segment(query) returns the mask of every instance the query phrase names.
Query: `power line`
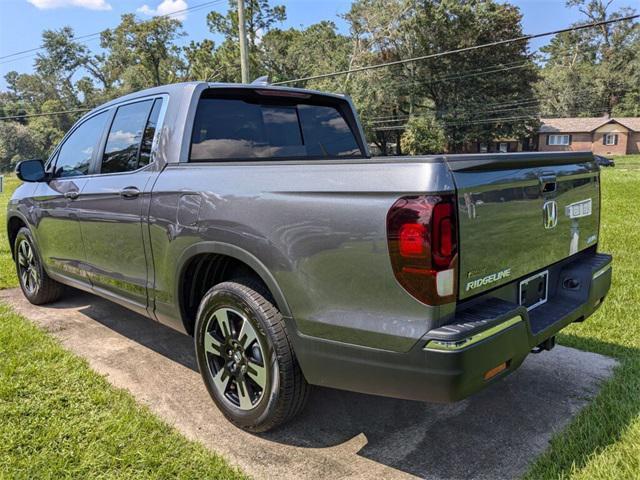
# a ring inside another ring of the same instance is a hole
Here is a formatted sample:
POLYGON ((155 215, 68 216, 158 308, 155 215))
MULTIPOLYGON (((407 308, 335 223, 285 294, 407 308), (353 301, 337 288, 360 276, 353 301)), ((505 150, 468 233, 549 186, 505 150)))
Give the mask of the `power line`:
MULTIPOLYGON (((477 125, 498 123, 503 124, 520 122, 524 120, 532 120, 540 118, 534 115, 519 115, 521 116, 504 117, 500 118, 482 119, 467 122, 445 123, 444 126, 454 126, 477 125)), ((403 123, 403 125, 373 128, 373 131, 396 131, 405 129, 407 125, 403 123)), ((595 113, 605 113, 604 112, 592 112, 595 113)))
MULTIPOLYGON (((505 107, 503 108, 511 107, 516 108, 521 105, 527 105, 541 102, 538 98, 546 98, 544 97, 524 97, 529 99, 527 100, 481 104, 485 107, 505 107)), ((364 117, 368 123, 382 123, 386 121, 391 121, 400 119, 409 118, 412 114, 401 112, 401 114, 393 115, 380 116, 364 117)), ((460 112, 477 111, 475 110, 470 110, 468 105, 462 107, 442 108, 437 110, 433 109, 429 110, 428 114, 452 112, 460 112)), ((415 116, 421 116, 423 113, 413 114, 415 116)))
MULTIPOLYGON (((151 20, 145 20, 138 23, 144 23, 157 18, 168 18, 177 15, 198 10, 218 4, 224 3, 224 0, 212 0, 183 9, 160 15, 153 16, 151 20)), ((36 52, 45 49, 45 47, 40 46, 6 55, 0 56, 0 60, 4 60, 0 64, 8 63, 33 56, 36 52), (12 57, 21 56, 18 58, 12 58, 12 57)), ((83 40, 77 43, 85 44, 89 41, 98 39, 102 32, 109 29, 107 29, 97 32, 80 36, 75 38, 74 41, 83 40)))
MULTIPOLYGON (((462 113, 458 115, 441 116, 439 120, 445 122, 463 120, 478 114, 494 114, 506 112, 525 112, 529 111, 536 112, 540 112, 540 102, 536 100, 532 100, 525 104, 502 108, 485 110, 481 109, 472 109, 458 110, 462 113)), ((427 117, 434 117, 435 111, 428 111, 416 114, 406 115, 402 115, 384 120, 375 120, 371 118, 363 119, 363 123, 370 125, 375 124, 384 124, 404 122, 414 117, 420 118, 427 117)), ((576 107, 588 107, 592 106, 592 102, 585 100, 580 102, 576 102, 571 106, 576 107)), ((605 105, 600 105, 599 109, 605 108, 605 105)))
POLYGON ((29 114, 17 115, 0 117, 0 120, 11 120, 25 118, 38 117, 42 116, 59 115, 73 113, 85 112, 93 109, 91 108, 82 108, 66 110, 64 111, 48 112, 29 114))
MULTIPOLYGON (((8 55, 0 56, 0 60, 2 60, 24 54, 35 52, 44 49, 45 47, 41 46, 13 53, 8 55)), ((91 39, 93 37, 99 36, 101 32, 96 32, 98 33, 88 34, 73 38, 76 41, 87 39, 91 39)), ((26 58, 34 55, 28 55, 19 58, 26 58)), ((81 43, 86 43, 84 42, 78 42, 81 43)), ((1 62, 4 63, 6 62, 1 62)))
MULTIPOLYGON (((517 115, 505 117, 493 118, 481 118, 466 120, 459 120, 440 122, 444 126, 456 126, 477 125, 499 123, 513 123, 528 120, 539 119, 544 116, 528 114, 524 114, 522 115, 517 115)), ((371 129, 374 131, 396 131, 406 129, 407 123, 401 125, 397 125, 378 127, 371 129)), ((593 115, 606 113, 606 109, 594 109, 589 112, 593 115)))
MULTIPOLYGON (((471 105, 454 106, 449 108, 431 109, 425 112, 411 114, 404 112, 400 112, 395 115, 387 115, 367 117, 363 117, 363 123, 373 124, 374 123, 388 123, 405 120, 412 116, 430 116, 436 113, 445 114, 455 114, 455 112, 465 113, 506 111, 517 109, 525 110, 533 107, 546 99, 553 99, 556 94, 548 93, 535 96, 523 97, 523 98, 500 102, 482 103, 471 105), (477 106, 490 108, 488 110, 475 108, 477 106)), ((594 102, 587 98, 583 98, 572 102, 572 106, 588 106, 594 102)), ((581 93, 585 94, 601 91, 596 87, 590 87, 588 88, 581 88, 570 93, 581 93)), ((627 92, 631 90, 625 88, 622 92, 627 92)), ((602 99, 603 107, 606 100, 602 99)))
POLYGON ((571 27, 553 31, 529 35, 467 47, 401 60, 366 66, 329 73, 309 76, 296 79, 286 80, 272 83, 275 85, 281 85, 332 77, 381 68, 446 56, 457 53, 465 52, 522 41, 527 41, 532 39, 574 31, 576 31, 619 22, 636 19, 640 14, 639 14, 614 19, 571 27))
POLYGON ((512 62, 507 64, 497 64, 463 74, 443 76, 420 80, 392 80, 388 81, 389 85, 397 86, 414 85, 427 85, 447 81, 482 76, 490 74, 519 69, 532 67, 534 66, 529 60, 525 61, 512 62), (489 68, 501 66, 492 70, 489 68))
MULTIPOLYGON (((468 109, 462 110, 462 115, 458 118, 449 117, 439 118, 438 121, 442 126, 452 126, 488 123, 504 123, 504 119, 516 119, 553 117, 554 115, 549 115, 544 112, 539 111, 539 105, 531 105, 489 110, 470 110, 468 109), (518 116, 505 117, 505 113, 511 113, 518 116), (490 116, 501 113, 502 117, 490 116)), ((387 130, 399 130, 405 128, 409 119, 414 118, 422 118, 426 117, 430 118, 434 116, 434 111, 429 112, 423 112, 418 114, 406 115, 394 119, 375 121, 368 119, 363 119, 363 124, 372 126, 374 131, 387 130), (400 123, 397 125, 382 126, 386 123, 400 123)), ((587 113, 592 116, 601 115, 607 112, 606 106, 603 101, 598 105, 590 105, 589 100, 583 99, 582 101, 576 102, 572 105, 574 114, 579 113, 583 114, 587 113)), ((534 102, 530 100, 529 103, 534 102)))

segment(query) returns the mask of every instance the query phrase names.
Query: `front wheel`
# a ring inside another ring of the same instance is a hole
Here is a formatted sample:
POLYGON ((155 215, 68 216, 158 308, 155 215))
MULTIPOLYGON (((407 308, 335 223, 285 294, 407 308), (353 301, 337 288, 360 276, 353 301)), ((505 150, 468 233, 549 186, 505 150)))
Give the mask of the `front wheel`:
POLYGON ((286 333, 281 314, 262 285, 251 278, 217 284, 205 295, 200 304, 196 321, 195 342, 198 365, 207 389, 217 406, 230 421, 241 428, 255 432, 263 432, 274 428, 296 415, 304 406, 309 388, 303 376, 286 333))
POLYGON ((19 230, 15 240, 14 249, 16 268, 21 289, 29 302, 35 305, 42 305, 56 301, 61 295, 63 290, 63 286, 49 277, 43 267, 40 255, 36 248, 33 238, 29 229, 24 227, 19 230))

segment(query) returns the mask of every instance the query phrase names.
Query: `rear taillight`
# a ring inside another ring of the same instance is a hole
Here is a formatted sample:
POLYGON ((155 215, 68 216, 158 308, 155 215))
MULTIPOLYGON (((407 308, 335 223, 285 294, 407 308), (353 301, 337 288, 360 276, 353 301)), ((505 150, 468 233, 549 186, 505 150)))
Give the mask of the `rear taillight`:
POLYGON ((455 213, 455 197, 450 195, 403 197, 396 201, 389 211, 387 217, 387 236, 391 263, 396 279, 411 295, 425 304, 438 305, 455 301, 457 288, 457 225, 455 213))

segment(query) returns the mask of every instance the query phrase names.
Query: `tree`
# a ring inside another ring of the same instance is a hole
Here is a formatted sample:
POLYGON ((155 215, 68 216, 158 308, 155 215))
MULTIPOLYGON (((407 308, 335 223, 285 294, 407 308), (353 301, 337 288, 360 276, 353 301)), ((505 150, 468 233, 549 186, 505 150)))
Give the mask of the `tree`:
MULTIPOLYGON (((559 34, 546 46, 542 48, 544 66, 537 88, 543 113, 550 116, 591 116, 610 115, 631 116, 639 114, 640 82, 640 63, 638 59, 640 48, 640 31, 637 20, 604 25, 595 28, 559 34)), ((567 7, 578 7, 589 22, 599 22, 633 14, 634 9, 623 9, 609 13, 612 1, 594 0, 568 0, 567 7)))
MULTIPOLYGON (((535 66, 524 42, 515 42, 484 49, 439 57, 424 61, 406 63, 361 74, 375 79, 359 80, 359 72, 351 77, 348 87, 364 117, 369 139, 376 142, 380 137, 379 132, 390 132, 398 138, 406 120, 415 114, 433 113, 445 130, 450 151, 460 150, 466 143, 504 137, 525 137, 536 128, 536 111, 517 102, 533 96, 533 85, 537 78, 535 66), (368 100, 373 97, 381 101, 374 103, 368 100)), ((512 5, 491 0, 470 0, 463 2, 455 0, 357 0, 346 18, 350 22, 354 48, 355 65, 391 62, 412 57, 429 55, 456 49, 522 36, 521 12, 512 5)))
POLYGON ((107 51, 103 66, 112 78, 117 79, 115 83, 120 86, 121 92, 126 92, 175 82, 180 79, 185 68, 181 55, 181 50, 174 43, 178 38, 184 35, 180 21, 167 17, 158 16, 143 22, 138 22, 133 14, 126 14, 121 16, 121 23, 113 29, 108 29, 101 33, 101 47, 107 51))
MULTIPOLYGON (((43 51, 36 56, 33 74, 21 74, 11 72, 5 76, 8 91, 4 93, 0 99, 3 113, 10 115, 18 115, 56 112, 76 109, 85 106, 90 92, 85 80, 76 81, 76 77, 82 70, 89 57, 87 48, 75 41, 73 30, 66 27, 59 30, 44 30, 43 35, 43 51)), ((19 120, 15 122, 0 122, 3 134, 14 138, 3 138, 2 153, 0 160, 0 168, 9 168, 18 160, 30 158, 46 158, 53 147, 78 118, 79 113, 60 114, 19 120)))
MULTIPOLYGON (((350 39, 346 36, 338 33, 334 22, 324 21, 300 30, 291 28, 286 30, 272 29, 264 35, 258 49, 259 74, 267 74, 272 81, 279 81, 305 77, 342 69, 349 68, 349 55, 351 50, 350 39)), ((340 79, 331 78, 306 82, 306 87, 326 91, 341 91, 343 86, 340 79)))
POLYGON ((40 153, 37 145, 32 136, 28 127, 17 122, 11 121, 0 121, 0 171, 7 171, 13 168, 18 161, 33 158, 38 158, 40 153))
POLYGON ((444 130, 433 117, 419 116, 414 116, 407 122, 405 130, 401 137, 402 150, 406 153, 411 155, 430 154, 442 153, 446 151, 447 141, 444 130))
MULTIPOLYGON (((525 42, 513 42, 505 44, 436 58, 417 63, 415 75, 424 80, 419 83, 423 89, 420 93, 433 102, 436 118, 444 125, 450 150, 459 150, 466 143, 508 137, 527 137, 537 128, 537 110, 521 103, 523 99, 531 99, 533 95, 533 86, 537 78, 536 69, 525 42)), ((416 33, 421 55, 425 55, 494 42, 522 36, 522 16, 518 8, 507 3, 498 3, 492 0, 471 0, 464 2, 445 0, 438 2, 420 0, 415 25, 416 33)))
POLYGON ((187 64, 185 79, 190 80, 210 81, 217 80, 219 76, 219 70, 216 64, 216 59, 215 55, 216 51, 215 44, 212 40, 206 39, 200 42, 191 41, 189 45, 184 48, 187 64))
MULTIPOLYGON (((226 15, 213 11, 207 15, 207 24, 210 31, 215 34, 222 34, 225 39, 214 52, 212 62, 216 67, 218 80, 226 82, 241 82, 240 65, 237 4, 237 0, 229 0, 229 9, 226 15)), ((250 77, 255 76, 255 72, 262 71, 259 62, 259 45, 263 37, 277 24, 286 19, 286 11, 284 6, 277 6, 271 7, 268 0, 246 0, 245 13, 246 29, 248 41, 250 77)))
MULTIPOLYGON (((20 74, 13 71, 6 75, 7 91, 0 94, 0 110, 5 116, 66 111, 92 107, 129 91, 172 82, 182 79, 185 67, 180 50, 174 43, 183 34, 180 22, 164 17, 155 17, 149 21, 138 22, 133 15, 124 15, 118 27, 101 33, 101 45, 105 52, 94 56, 86 46, 76 41, 73 30, 68 27, 57 30, 44 30, 42 43, 44 49, 36 56, 33 74, 20 74)), ((37 157, 45 158, 82 113, 76 112, 22 119, 17 122, 1 122, 4 134, 15 138, 3 138, 0 168, 6 168, 18 159, 37 157)))
MULTIPOLYGON (((395 67, 369 70, 347 75, 344 80, 344 88, 352 96, 362 118, 365 133, 369 141, 375 144, 383 155, 388 154, 391 144, 396 143, 396 153, 400 153, 400 137, 406 117, 417 110, 420 99, 416 94, 417 82, 414 64, 405 64, 395 67)), ((415 20, 416 14, 415 2, 408 0, 358 0, 352 4, 351 9, 345 16, 350 25, 352 48, 349 64, 351 68, 395 61, 416 56, 415 20)))

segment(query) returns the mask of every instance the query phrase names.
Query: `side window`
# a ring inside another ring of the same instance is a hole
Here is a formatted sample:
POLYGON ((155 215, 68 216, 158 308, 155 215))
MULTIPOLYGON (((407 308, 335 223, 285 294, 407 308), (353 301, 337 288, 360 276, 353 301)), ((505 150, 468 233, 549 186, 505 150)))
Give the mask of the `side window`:
POLYGON ((147 121, 141 144, 139 160, 137 168, 140 168, 150 163, 151 155, 151 150, 156 130, 160 112, 162 105, 162 99, 155 99, 151 112, 147 121))
POLYGON ((112 123, 107 140, 101 166, 101 173, 111 173, 131 171, 138 168, 138 156, 145 127, 154 100, 148 100, 122 106, 118 108, 112 123))
POLYGON ((70 177, 88 174, 93 154, 100 140, 108 117, 106 111, 94 116, 83 123, 67 138, 59 150, 56 163, 55 172, 56 176, 61 177, 70 177))

